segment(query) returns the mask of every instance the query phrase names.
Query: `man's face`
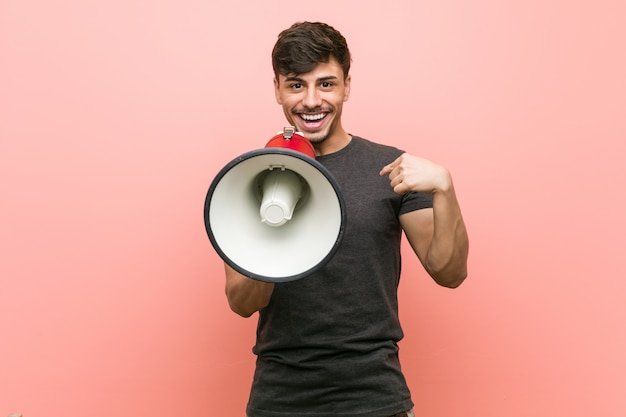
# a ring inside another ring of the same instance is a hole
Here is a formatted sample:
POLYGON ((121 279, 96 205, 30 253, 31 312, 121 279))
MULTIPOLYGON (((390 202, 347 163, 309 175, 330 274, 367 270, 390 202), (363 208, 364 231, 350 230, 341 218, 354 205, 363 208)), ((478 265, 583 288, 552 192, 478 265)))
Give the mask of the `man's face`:
POLYGON ((314 144, 320 143, 336 134, 342 133, 341 120, 341 115, 343 103, 348 100, 350 88, 350 75, 344 80, 343 70, 335 59, 331 58, 328 63, 320 63, 312 71, 302 74, 279 75, 279 78, 274 80, 276 99, 281 106, 288 121, 293 126, 314 144))

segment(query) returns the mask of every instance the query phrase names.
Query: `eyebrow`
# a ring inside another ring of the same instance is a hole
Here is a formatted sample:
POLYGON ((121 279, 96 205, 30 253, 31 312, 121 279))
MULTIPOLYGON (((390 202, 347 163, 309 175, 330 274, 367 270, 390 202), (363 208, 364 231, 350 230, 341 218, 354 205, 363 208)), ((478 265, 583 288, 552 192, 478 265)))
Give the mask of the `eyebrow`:
MULTIPOLYGON (((285 82, 290 82, 294 81, 303 83, 306 81, 305 80, 297 76, 289 76, 285 78, 285 82)), ((321 82, 325 81, 334 80, 338 79, 338 77, 333 75, 331 75, 327 76, 321 77, 316 80, 317 82, 321 82)))

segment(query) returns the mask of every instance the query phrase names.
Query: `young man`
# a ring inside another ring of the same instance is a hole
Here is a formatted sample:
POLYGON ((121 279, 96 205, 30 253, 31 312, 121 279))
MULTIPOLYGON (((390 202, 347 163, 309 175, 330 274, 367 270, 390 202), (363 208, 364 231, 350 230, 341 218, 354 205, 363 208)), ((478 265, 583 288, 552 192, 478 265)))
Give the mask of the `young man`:
POLYGON ((349 98, 351 83, 349 72, 351 60, 345 38, 326 23, 297 23, 280 34, 272 54, 276 100, 282 107, 287 121, 312 142, 319 162, 329 169, 340 186, 347 208, 347 224, 341 246, 329 263, 311 276, 291 282, 274 284, 253 280, 241 275, 226 265, 226 293, 232 310, 246 318, 259 310, 257 341, 253 350, 258 359, 247 410, 248 417, 373 417, 412 416, 413 402, 399 363, 397 343, 403 336, 398 317, 397 291, 400 275, 400 240, 403 231, 423 266, 438 284, 451 288, 460 285, 467 275, 468 238, 449 172, 445 168, 425 159, 350 134, 342 127, 342 106, 349 98))

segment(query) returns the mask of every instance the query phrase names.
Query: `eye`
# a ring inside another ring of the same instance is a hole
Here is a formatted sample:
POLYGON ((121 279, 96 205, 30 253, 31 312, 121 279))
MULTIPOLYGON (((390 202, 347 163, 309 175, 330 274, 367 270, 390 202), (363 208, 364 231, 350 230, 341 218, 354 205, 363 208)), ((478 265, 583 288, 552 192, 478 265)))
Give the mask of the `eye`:
POLYGON ((302 88, 302 84, 300 83, 293 83, 292 85, 291 83, 289 87, 292 89, 300 89, 302 88))
POLYGON ((332 87, 333 84, 331 82, 325 81, 321 83, 321 87, 325 88, 329 88, 332 87))

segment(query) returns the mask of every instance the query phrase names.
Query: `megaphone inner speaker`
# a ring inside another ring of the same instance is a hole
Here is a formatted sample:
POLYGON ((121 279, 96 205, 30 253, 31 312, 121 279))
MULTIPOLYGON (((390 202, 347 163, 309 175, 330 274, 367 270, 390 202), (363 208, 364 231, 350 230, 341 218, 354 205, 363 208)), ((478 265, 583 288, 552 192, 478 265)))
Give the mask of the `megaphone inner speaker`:
POLYGON ((335 253, 343 236, 345 225, 345 204, 335 180, 323 165, 302 153, 288 149, 266 148, 247 153, 237 158, 223 168, 211 184, 205 203, 205 225, 212 244, 222 259, 239 273, 257 280, 275 282, 291 281, 308 275, 322 267, 335 253), (283 203, 293 208, 290 218, 280 225, 262 220, 261 207, 265 197, 264 186, 269 175, 278 175, 278 184, 276 194, 291 194, 287 197, 278 197, 276 205, 282 207, 283 203), (299 184, 291 183, 294 177, 299 184))

